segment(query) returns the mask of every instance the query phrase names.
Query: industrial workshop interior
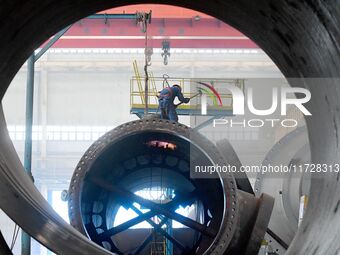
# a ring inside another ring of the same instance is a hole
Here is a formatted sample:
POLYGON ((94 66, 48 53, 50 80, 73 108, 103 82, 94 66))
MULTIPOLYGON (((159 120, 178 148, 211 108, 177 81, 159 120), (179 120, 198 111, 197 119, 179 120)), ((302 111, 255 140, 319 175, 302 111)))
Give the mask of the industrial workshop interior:
POLYGON ((25 1, 14 0, 0 5, 1 30, 4 37, 0 53, 0 78, 2 103, 0 144, 0 255, 102 255, 106 254, 137 255, 340 255, 340 183, 339 137, 340 127, 340 1, 281 0, 239 1, 167 1, 160 5, 157 1, 83 1, 25 1))

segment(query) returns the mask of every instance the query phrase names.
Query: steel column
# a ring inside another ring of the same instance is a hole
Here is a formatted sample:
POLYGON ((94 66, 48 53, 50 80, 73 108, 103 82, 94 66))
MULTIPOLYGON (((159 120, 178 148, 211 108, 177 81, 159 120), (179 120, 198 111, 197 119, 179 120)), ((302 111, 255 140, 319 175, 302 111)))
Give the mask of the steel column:
MULTIPOLYGON (((69 25, 54 36, 37 54, 32 54, 27 61, 27 74, 26 97, 26 101, 25 138, 24 161, 24 167, 27 173, 34 183, 34 179, 31 171, 32 161, 32 137, 33 115, 34 92, 34 88, 35 63, 55 42, 59 40, 61 36, 65 34, 72 25, 69 25)), ((22 248, 21 255, 31 255, 31 239, 29 235, 22 230, 21 244, 22 248)))
MULTIPOLYGON (((34 69, 35 57, 33 53, 27 61, 27 75, 26 98, 26 110, 25 139, 24 162, 24 167, 26 171, 30 178, 34 181, 31 170, 32 162, 32 136, 33 114, 33 108, 34 86, 34 69)), ((31 241, 29 235, 23 231, 21 239, 21 250, 22 248, 21 255, 31 255, 31 241)))

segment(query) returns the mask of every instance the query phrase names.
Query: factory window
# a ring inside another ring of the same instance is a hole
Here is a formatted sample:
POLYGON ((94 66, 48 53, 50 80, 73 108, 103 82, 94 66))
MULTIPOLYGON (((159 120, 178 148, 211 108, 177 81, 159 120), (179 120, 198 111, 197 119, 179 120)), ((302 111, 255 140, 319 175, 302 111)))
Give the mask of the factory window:
POLYGON ((230 130, 202 130, 201 133, 209 139, 215 142, 220 141, 218 140, 227 139, 233 141, 254 141, 259 140, 259 128, 244 128, 238 129, 234 128, 230 130))
MULTIPOLYGON (((43 126, 32 126, 32 141, 43 141, 45 136, 47 141, 94 141, 107 132, 113 128, 112 126, 46 126, 44 132, 43 126)), ((25 126, 21 125, 14 125, 12 126, 8 126, 8 130, 11 140, 16 141, 23 141, 25 138, 25 126)))

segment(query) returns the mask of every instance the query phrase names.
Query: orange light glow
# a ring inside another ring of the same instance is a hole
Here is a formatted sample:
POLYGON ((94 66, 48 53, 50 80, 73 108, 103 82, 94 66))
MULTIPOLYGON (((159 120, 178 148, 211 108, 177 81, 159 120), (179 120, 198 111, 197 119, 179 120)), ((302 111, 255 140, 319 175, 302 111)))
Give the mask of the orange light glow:
POLYGON ((174 144, 169 142, 156 140, 153 140, 148 142, 145 144, 149 147, 161 148, 166 149, 175 150, 177 146, 177 145, 174 144))

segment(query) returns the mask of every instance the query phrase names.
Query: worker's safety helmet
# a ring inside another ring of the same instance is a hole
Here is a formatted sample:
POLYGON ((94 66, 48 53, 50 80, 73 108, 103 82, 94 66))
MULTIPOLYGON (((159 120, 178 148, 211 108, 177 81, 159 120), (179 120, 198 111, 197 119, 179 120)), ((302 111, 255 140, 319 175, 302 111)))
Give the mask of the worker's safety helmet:
POLYGON ((180 85, 176 84, 174 84, 173 87, 178 87, 181 92, 182 87, 181 89, 180 85))

